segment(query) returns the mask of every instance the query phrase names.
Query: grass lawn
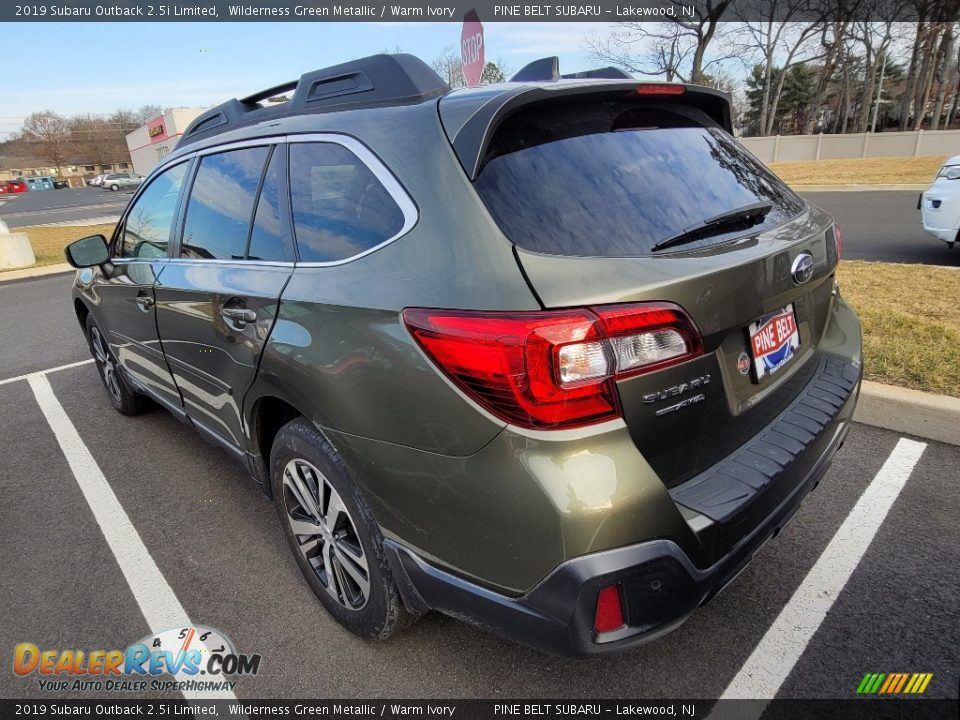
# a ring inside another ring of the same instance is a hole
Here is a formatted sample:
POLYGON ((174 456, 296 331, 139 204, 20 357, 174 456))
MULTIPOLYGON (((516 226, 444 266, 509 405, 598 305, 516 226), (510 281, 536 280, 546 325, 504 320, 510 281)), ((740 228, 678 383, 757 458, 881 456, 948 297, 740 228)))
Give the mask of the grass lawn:
POLYGON ((960 397, 960 271, 931 266, 853 261, 842 261, 838 272, 841 294, 856 310, 863 324, 865 377, 870 380, 925 391, 960 397))
POLYGON ((773 163, 768 166, 781 178, 790 185, 798 189, 805 185, 890 184, 925 184, 931 182, 946 158, 942 156, 936 157, 901 157, 825 160, 806 162, 793 162, 773 163))
POLYGON ((66 262, 64 255, 64 247, 74 240, 91 235, 102 234, 109 238, 115 226, 111 224, 82 226, 44 227, 32 227, 16 228, 10 232, 25 232, 28 236, 36 258, 36 266, 42 266, 66 262))

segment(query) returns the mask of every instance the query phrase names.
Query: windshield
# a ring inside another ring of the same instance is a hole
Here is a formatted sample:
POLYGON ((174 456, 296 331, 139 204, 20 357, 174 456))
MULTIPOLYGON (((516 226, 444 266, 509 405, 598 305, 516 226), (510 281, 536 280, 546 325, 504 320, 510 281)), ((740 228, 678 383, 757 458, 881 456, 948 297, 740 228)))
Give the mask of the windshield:
POLYGON ((669 252, 686 251, 769 230, 798 215, 806 204, 722 129, 707 126, 688 110, 668 111, 658 108, 631 108, 619 102, 532 112, 506 122, 495 136, 485 165, 474 186, 508 238, 525 249, 552 254, 594 256, 632 256, 649 254, 655 246, 705 221, 742 207, 767 202, 773 205, 761 222, 726 223, 669 252))

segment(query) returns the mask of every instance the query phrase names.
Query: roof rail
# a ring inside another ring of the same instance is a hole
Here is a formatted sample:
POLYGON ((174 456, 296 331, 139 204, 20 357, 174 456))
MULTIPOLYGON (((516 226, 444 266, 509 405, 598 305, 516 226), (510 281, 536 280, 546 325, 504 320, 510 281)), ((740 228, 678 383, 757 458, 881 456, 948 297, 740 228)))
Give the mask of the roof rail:
POLYGON ((178 143, 179 147, 240 127, 275 118, 314 112, 326 112, 351 108, 411 104, 447 94, 451 88, 433 70, 417 57, 407 54, 379 54, 303 74, 300 79, 266 89, 241 99, 229 100, 203 113, 189 125, 178 143), (294 90, 290 101, 272 106, 262 106, 259 102, 294 90))
POLYGON ((621 69, 611 66, 561 75, 559 71, 559 57, 553 56, 535 60, 522 68, 510 78, 509 82, 551 82, 563 79, 634 79, 631 75, 621 69))

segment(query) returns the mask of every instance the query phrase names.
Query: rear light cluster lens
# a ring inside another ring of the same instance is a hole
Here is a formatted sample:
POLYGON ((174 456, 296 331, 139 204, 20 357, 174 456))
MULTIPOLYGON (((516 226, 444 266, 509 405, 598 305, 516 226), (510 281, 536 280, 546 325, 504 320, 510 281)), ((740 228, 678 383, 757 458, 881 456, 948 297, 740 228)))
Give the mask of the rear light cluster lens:
POLYGON ((670 303, 644 303, 567 310, 523 312, 485 312, 412 308, 403 311, 404 322, 416 340, 442 371, 478 403, 507 422, 532 429, 551 429, 580 426, 605 421, 621 415, 614 381, 683 362, 704 353, 701 335, 683 309, 670 303))
POLYGON ((599 592, 595 614, 594 630, 599 633, 609 632, 620 628, 625 625, 621 599, 621 590, 619 585, 604 586, 599 592))
POLYGON ((641 84, 636 87, 635 92, 638 95, 643 95, 647 96, 654 95, 679 95, 684 94, 686 89, 685 85, 679 84, 657 83, 651 83, 647 84, 641 84))
POLYGON ((835 223, 834 226, 834 237, 837 255, 837 259, 840 260, 842 257, 842 232, 839 224, 835 223))

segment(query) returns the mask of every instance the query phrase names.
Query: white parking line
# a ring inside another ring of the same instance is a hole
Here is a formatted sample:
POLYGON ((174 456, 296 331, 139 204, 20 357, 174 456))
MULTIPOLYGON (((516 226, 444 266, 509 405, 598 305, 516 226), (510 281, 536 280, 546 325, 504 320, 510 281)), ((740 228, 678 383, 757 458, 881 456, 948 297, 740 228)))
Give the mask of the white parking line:
POLYGON ((49 223, 38 223, 32 227, 84 227, 96 225, 105 225, 114 224, 120 219, 120 214, 103 215, 76 220, 68 220, 49 223))
MULTIPOLYGON (((102 472, 57 398, 44 373, 35 373, 26 378, 44 415, 56 438, 75 478, 152 632, 157 633, 165 630, 192 625, 188 615, 156 564, 102 472)), ((215 699, 236 700, 232 691, 184 691, 183 695, 188 699, 215 699)))
POLYGON ((19 381, 29 380, 30 377, 40 374, 45 375, 49 373, 56 372, 93 363, 93 358, 76 362, 54 367, 45 370, 0 380, 0 385, 3 385, 19 381))
MULTIPOLYGON (((722 695, 720 699, 746 699, 773 700, 859 563, 924 451, 927 444, 901 438, 880 470, 860 497, 815 564, 722 695)), ((738 720, 751 720, 761 717, 767 702, 736 706, 738 720)), ((715 718, 723 717, 723 710, 717 709, 710 717, 715 718)))

